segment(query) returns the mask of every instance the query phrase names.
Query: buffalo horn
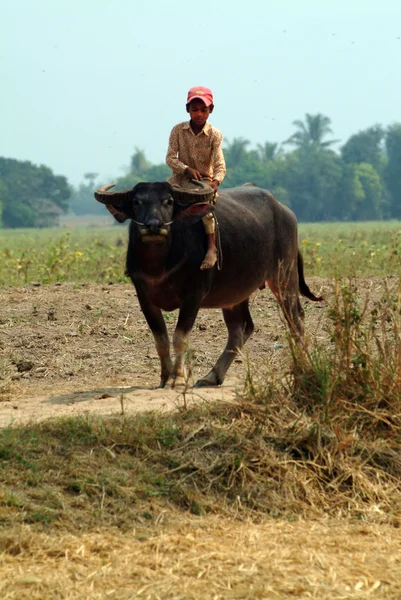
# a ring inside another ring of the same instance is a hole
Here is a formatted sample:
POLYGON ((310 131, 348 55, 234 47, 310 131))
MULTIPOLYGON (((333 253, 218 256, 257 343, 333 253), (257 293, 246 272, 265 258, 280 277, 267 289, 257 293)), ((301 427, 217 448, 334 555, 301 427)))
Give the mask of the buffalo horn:
POLYGON ((132 194, 132 190, 125 190, 121 191, 109 192, 108 190, 112 188, 116 184, 108 184, 100 187, 94 194, 95 199, 100 202, 104 204, 108 204, 115 205, 119 206, 130 200, 132 194))

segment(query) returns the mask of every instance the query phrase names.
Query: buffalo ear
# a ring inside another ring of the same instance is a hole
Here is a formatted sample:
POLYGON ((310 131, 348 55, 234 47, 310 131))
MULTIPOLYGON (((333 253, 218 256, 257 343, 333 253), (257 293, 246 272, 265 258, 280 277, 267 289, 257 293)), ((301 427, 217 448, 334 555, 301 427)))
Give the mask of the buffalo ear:
POLYGON ((118 196, 118 191, 113 198, 113 204, 109 203, 105 203, 106 208, 112 215, 118 223, 124 223, 128 219, 132 217, 132 201, 135 195, 138 184, 130 190, 121 193, 121 196, 118 196), (121 204, 118 203, 119 200, 121 204))
POLYGON ((214 211, 214 207, 208 204, 202 203, 195 203, 184 207, 180 210, 178 210, 173 219, 175 221, 181 220, 191 224, 195 223, 200 220, 209 213, 214 211))
POLYGON ((105 205, 107 209, 110 213, 115 218, 117 222, 122 223, 123 223, 129 218, 127 214, 120 209, 119 211, 115 206, 114 206, 110 204, 105 204, 105 205))

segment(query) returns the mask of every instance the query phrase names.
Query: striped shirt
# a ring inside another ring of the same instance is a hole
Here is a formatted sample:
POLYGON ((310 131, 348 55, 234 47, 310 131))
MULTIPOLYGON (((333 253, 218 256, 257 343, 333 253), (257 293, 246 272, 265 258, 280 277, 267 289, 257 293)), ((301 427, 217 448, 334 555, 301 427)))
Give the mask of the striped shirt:
POLYGON ((166 158, 166 162, 173 172, 172 176, 168 179, 168 183, 180 185, 185 178, 184 174, 187 167, 193 168, 201 173, 202 177, 222 182, 226 172, 226 168, 222 148, 222 135, 220 131, 206 122, 201 132, 196 136, 190 126, 190 122, 188 121, 177 125, 172 129, 169 140, 169 144, 166 158))

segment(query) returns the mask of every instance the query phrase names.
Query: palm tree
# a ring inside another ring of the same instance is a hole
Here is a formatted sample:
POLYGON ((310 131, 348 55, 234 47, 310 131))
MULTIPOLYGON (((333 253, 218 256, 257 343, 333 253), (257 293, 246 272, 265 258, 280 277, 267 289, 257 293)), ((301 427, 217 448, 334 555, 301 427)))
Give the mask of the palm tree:
POLYGON ((307 113, 306 115, 305 122, 298 120, 293 121, 293 125, 299 129, 288 139, 284 143, 293 145, 302 148, 313 146, 317 146, 325 148, 339 141, 334 139, 323 141, 323 140, 328 134, 332 134, 331 123, 331 118, 321 114, 312 115, 307 113))
POLYGON ((263 144, 257 144, 258 154, 260 159, 262 163, 270 162, 275 160, 280 153, 280 149, 278 143, 266 142, 263 144))
POLYGON ((135 147, 135 152, 131 158, 130 171, 131 174, 141 174, 145 171, 151 166, 149 162, 146 158, 144 150, 135 147))
POLYGON ((98 175, 98 173, 94 172, 88 172, 83 175, 84 178, 87 182, 88 188, 89 186, 92 190, 95 186, 95 180, 97 179, 98 175))
POLYGON ((234 138, 232 142, 228 142, 228 144, 224 149, 224 154, 226 163, 228 167, 233 168, 240 166, 244 159, 247 153, 246 148, 250 143, 249 141, 243 138, 234 138))

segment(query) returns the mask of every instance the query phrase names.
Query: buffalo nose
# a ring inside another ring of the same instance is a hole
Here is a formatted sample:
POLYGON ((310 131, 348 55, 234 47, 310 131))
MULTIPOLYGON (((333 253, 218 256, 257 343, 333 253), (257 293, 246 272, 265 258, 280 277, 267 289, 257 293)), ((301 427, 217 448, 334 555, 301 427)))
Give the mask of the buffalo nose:
POLYGON ((146 225, 147 225, 147 229, 152 233, 156 233, 160 231, 162 224, 162 223, 159 219, 155 218, 151 219, 149 219, 149 220, 146 225))

